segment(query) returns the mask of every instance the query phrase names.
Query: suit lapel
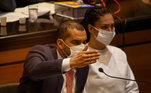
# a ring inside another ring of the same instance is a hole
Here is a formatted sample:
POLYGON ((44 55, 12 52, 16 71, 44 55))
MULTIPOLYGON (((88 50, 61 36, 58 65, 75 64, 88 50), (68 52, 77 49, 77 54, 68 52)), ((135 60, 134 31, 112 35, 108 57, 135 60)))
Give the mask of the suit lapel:
POLYGON ((58 82, 57 93, 61 93, 61 92, 63 85, 64 80, 62 75, 59 75, 58 78, 58 82))
MULTIPOLYGON (((59 76, 55 79, 58 81, 56 85, 57 85, 57 92, 55 93, 61 93, 62 88, 64 80, 62 75, 57 75, 59 76)), ((54 46, 50 46, 50 47, 52 50, 51 49, 54 59, 58 59, 57 50, 58 49, 54 46)))
POLYGON ((82 93, 82 92, 84 88, 84 86, 86 82, 89 69, 89 67, 88 66, 81 68, 77 68, 76 71, 76 88, 75 93, 82 93))

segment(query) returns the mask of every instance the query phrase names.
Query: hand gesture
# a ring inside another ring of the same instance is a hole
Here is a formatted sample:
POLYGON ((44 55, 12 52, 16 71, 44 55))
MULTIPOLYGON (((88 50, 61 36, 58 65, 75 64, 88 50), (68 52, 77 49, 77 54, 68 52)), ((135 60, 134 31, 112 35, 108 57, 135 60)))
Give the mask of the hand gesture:
POLYGON ((83 67, 89 64, 95 63, 98 58, 99 60, 100 53, 96 50, 87 51, 88 47, 87 45, 82 51, 79 51, 81 52, 76 55, 77 56, 71 57, 70 62, 70 67, 83 67))

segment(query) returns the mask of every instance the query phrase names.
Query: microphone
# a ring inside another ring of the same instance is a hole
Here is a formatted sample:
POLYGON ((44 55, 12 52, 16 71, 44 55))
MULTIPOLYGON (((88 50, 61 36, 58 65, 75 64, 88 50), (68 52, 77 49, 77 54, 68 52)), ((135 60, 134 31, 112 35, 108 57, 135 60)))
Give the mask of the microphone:
POLYGON ((147 81, 136 80, 132 79, 125 78, 113 76, 106 74, 102 68, 100 67, 98 70, 103 73, 107 76, 113 78, 119 79, 132 81, 144 83, 149 84, 151 84, 151 82, 147 81))

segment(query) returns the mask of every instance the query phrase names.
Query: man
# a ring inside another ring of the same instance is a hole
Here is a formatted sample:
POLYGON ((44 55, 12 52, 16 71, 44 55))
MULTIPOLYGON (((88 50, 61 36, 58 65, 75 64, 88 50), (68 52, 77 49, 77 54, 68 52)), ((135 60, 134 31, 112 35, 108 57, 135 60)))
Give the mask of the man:
POLYGON ((84 42, 85 42, 87 38, 86 33, 84 29, 81 25, 74 21, 69 20, 64 22, 60 25, 58 30, 59 32, 59 36, 57 40, 57 48, 53 46, 47 45, 38 45, 33 47, 29 52, 26 59, 24 67, 24 72, 22 77, 20 81, 20 84, 18 88, 18 92, 21 93, 82 93, 86 81, 88 70, 88 64, 91 64, 96 62, 100 55, 96 50, 90 51, 86 51, 88 47, 84 47, 84 42), (72 73, 67 73, 70 72, 72 73), (70 81, 69 83, 67 82, 70 81))

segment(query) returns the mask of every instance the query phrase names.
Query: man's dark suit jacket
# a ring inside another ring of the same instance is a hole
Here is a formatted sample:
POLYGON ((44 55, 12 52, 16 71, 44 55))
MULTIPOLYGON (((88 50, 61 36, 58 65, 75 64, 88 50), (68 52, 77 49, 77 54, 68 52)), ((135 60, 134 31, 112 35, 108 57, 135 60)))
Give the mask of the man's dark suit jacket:
MULTIPOLYGON (((62 64, 63 59, 58 59, 56 49, 56 47, 48 45, 38 45, 31 48, 31 49, 28 54, 26 58, 26 60, 24 66, 24 70, 22 78, 20 80, 20 84, 18 88, 18 93, 59 93, 61 92, 64 80, 62 74, 63 74, 62 70, 61 72, 62 64)), ((84 89, 84 85, 85 85, 88 73, 88 66, 81 68, 77 68, 76 71, 76 86, 75 93, 82 93, 83 89, 84 89)))

